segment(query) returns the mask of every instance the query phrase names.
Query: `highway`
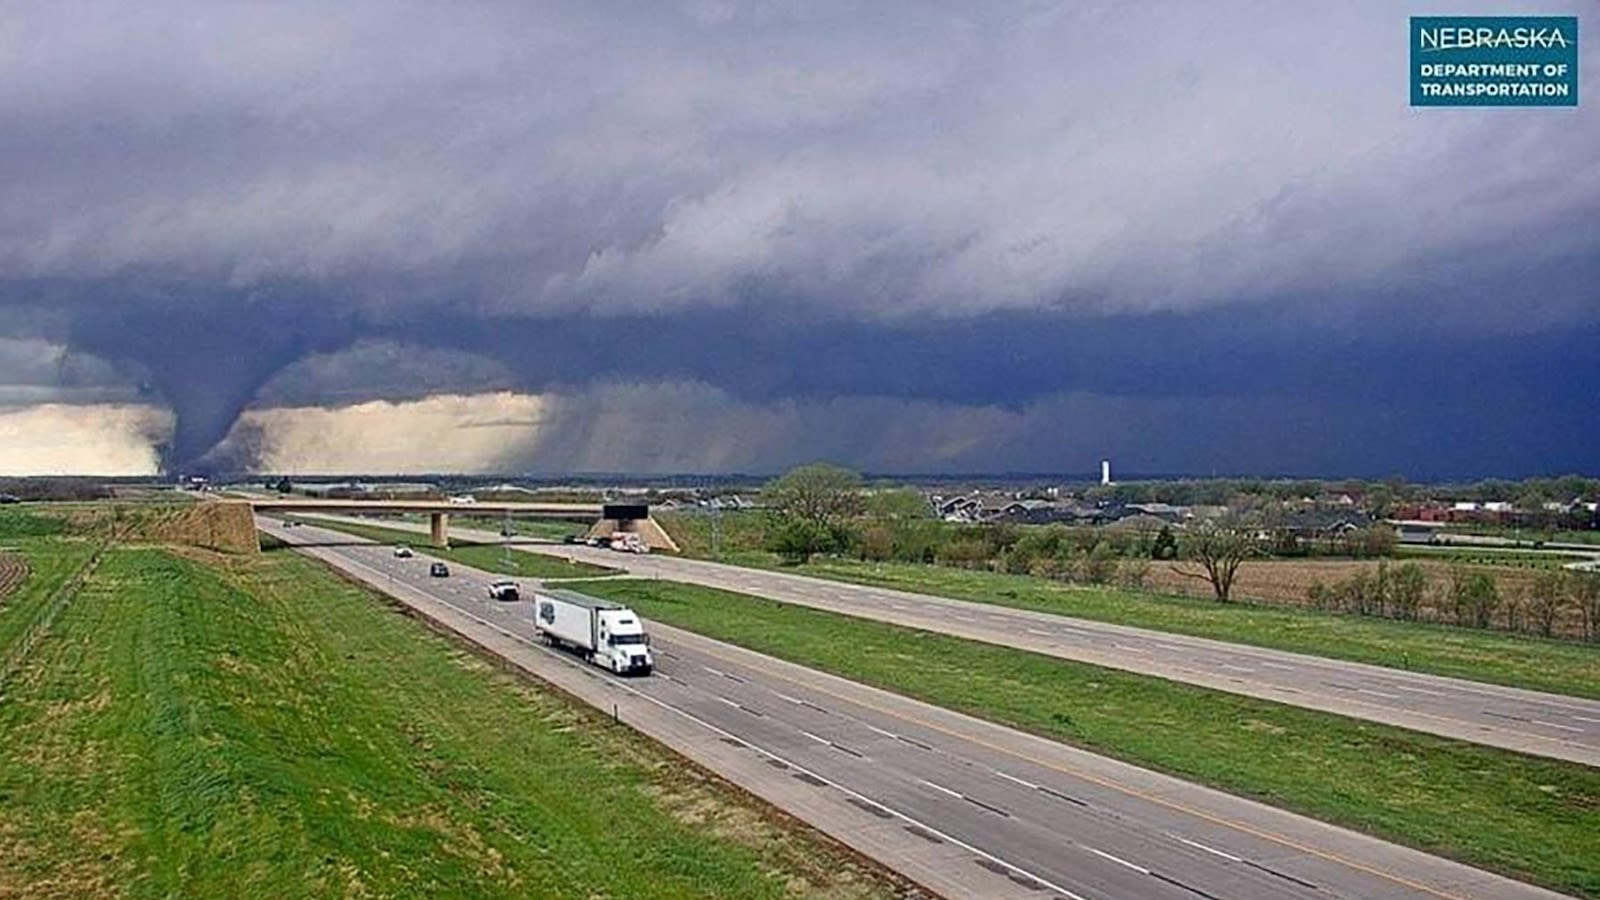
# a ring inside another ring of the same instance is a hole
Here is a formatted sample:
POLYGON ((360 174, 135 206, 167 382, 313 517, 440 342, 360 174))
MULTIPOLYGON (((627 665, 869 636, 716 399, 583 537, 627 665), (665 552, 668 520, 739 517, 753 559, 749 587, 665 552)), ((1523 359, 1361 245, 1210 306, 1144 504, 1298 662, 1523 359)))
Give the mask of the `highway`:
POLYGON ((498 603, 487 598, 489 575, 453 564, 451 578, 429 578, 427 554, 397 559, 388 548, 308 525, 288 529, 263 520, 262 529, 417 608, 439 607, 436 617, 495 652, 527 658, 524 666, 629 723, 833 836, 946 896, 994 898, 1402 898, 1554 898, 1555 894, 1457 864, 661 625, 651 624, 659 671, 649 678, 619 679, 536 643, 528 603, 498 603))
MULTIPOLYGON (((521 549, 622 568, 632 573, 715 588, 1009 646, 1063 658, 1175 680, 1526 753, 1600 767, 1600 701, 1539 692, 1054 615, 789 574, 665 556, 637 556, 581 546, 517 542, 521 549)), ((500 541, 498 534, 457 529, 460 537, 487 542, 500 541)))

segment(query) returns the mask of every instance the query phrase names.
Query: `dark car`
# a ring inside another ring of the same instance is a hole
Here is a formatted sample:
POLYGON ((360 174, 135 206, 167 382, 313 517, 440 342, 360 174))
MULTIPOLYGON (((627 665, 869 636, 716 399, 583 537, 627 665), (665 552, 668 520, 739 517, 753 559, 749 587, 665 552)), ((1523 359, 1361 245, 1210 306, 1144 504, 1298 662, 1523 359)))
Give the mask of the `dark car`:
POLYGON ((20 498, 11 494, 0 494, 0 504, 14 504, 20 502, 20 498))
POLYGON ((433 577, 448 577, 450 573, 448 566, 442 562, 433 562, 429 568, 429 575, 433 577))
POLYGON ((562 537, 562 542, 565 544, 577 544, 582 543, 582 539, 577 534, 568 534, 562 537))

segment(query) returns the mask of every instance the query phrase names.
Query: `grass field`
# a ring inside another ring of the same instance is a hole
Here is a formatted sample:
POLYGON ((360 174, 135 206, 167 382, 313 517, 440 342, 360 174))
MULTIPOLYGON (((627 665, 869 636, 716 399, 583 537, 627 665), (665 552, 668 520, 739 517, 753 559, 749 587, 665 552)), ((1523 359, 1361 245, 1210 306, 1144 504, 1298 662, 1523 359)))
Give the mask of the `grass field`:
POLYGON ((584 583, 580 590, 627 603, 648 618, 1204 783, 1562 890, 1600 897, 1600 770, 1520 755, 1273 703, 975 642, 692 586, 640 580, 584 583))
MULTIPOLYGON (((559 540, 569 535, 583 534, 588 527, 579 523, 551 520, 541 520, 521 518, 511 518, 511 526, 516 536, 537 538, 551 540, 559 540)), ((459 525, 464 527, 489 531, 498 533, 505 521, 503 517, 459 514, 452 514, 451 519, 452 525, 459 525)))
POLYGON ((1462 546, 1403 545, 1397 548, 1394 555, 1396 559, 1431 560, 1477 566, 1534 569, 1557 569, 1568 563, 1589 559, 1590 556, 1574 553, 1522 551, 1462 546))
POLYGON ((44 616, 48 604, 57 591, 93 554, 96 545, 86 540, 68 540, 57 537, 66 531, 65 525, 59 521, 22 511, 8 510, 0 513, 0 550, 23 559, 28 573, 0 597, 0 676, 4 675, 18 640, 44 616))
POLYGON ((1166 631, 1578 696, 1600 697, 1600 647, 1466 628, 1253 605, 1231 604, 1110 588, 1080 587, 1044 579, 934 566, 821 560, 792 571, 833 579, 1166 631))
POLYGON ((482 544, 454 539, 449 550, 426 546, 427 535, 385 527, 353 524, 342 521, 315 520, 312 524, 388 544, 404 543, 438 557, 491 572, 543 579, 598 577, 617 574, 620 570, 538 554, 529 554, 514 549, 508 552, 500 544, 482 544))
POLYGON ((888 897, 895 891, 885 878, 602 717, 527 686, 306 560, 284 551, 247 559, 128 547, 110 551, 7 689, 0 718, 0 897, 498 897, 888 897))

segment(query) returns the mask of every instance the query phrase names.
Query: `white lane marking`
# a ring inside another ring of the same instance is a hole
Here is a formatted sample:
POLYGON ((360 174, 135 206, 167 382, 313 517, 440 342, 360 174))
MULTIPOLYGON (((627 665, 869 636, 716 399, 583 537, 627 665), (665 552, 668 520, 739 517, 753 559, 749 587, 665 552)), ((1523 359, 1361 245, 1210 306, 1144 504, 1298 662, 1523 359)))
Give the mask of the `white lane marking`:
POLYGON ((1297 667, 1290 665, 1267 661, 1262 661, 1258 664, 1263 667, 1289 671, 1294 671, 1297 667))
POLYGON ((1228 860, 1241 863, 1244 861, 1241 858, 1225 852, 1191 840, 1176 835, 1171 836, 1182 843, 1228 860))
POLYGON ((1220 664, 1221 668, 1243 673, 1253 673, 1256 671, 1254 668, 1225 663, 1220 664))
POLYGON ((950 796, 960 799, 965 799, 963 795, 958 792, 924 779, 916 779, 927 786, 935 789, 950 796))
POLYGON ((1123 644, 1113 643, 1112 645, 1114 648, 1128 652, 1141 653, 1147 653, 1148 649, 1123 644))
POLYGON ((1399 695, 1391 693, 1365 688, 1355 688, 1356 692, 1388 699, 1400 699, 1399 695))
POLYGON ((725 677, 726 673, 720 670, 707 666, 701 666, 704 670, 712 674, 725 677))
POLYGON ((1005 780, 1012 782, 1030 789, 1039 790, 1039 785, 1027 781, 998 770, 994 770, 993 774, 1005 780))
POLYGON ((719 696, 714 695, 714 699, 734 707, 740 707, 740 704, 736 701, 719 696))
POLYGON ((1084 846, 1088 851, 1115 863, 1146 875, 1150 874, 1149 870, 1143 867, 1105 852, 1092 847, 1084 846))
POLYGON ((1055 632, 1030 628, 1024 630, 1028 633, 1039 636, 1056 636, 1055 632))
POLYGON ((1600 724, 1600 719, 1588 717, 1580 715, 1572 714, 1570 717, 1575 720, 1585 722, 1587 723, 1600 724))
MULTIPOLYGON (((929 823, 897 810, 840 783, 824 778, 816 773, 725 729, 609 675, 597 674, 599 678, 644 701, 680 716, 716 734, 741 740, 757 753, 786 764, 849 796, 879 805, 900 819, 934 834, 949 843, 1036 881, 1069 900, 1086 900, 1082 896, 1059 885, 1036 873, 1010 863, 929 823)), ((560 664, 588 672, 589 666, 562 657, 552 650, 543 647, 524 636, 508 630, 442 598, 430 598, 479 624, 537 651, 560 664)), ((343 560, 347 566, 365 569, 381 579, 383 572, 347 557, 343 560)), ((368 585, 381 590, 382 586, 377 578, 363 579, 368 585)), ((924 783, 958 797, 962 796, 930 782, 924 783)), ((320 554, 310 553, 313 558, 324 558, 320 554)), ((716 697, 735 706, 739 704, 716 697)), ((332 557, 341 555, 332 551, 332 557)))
POLYGON ((826 745, 831 745, 831 741, 814 734, 808 731, 800 730, 800 733, 804 736, 816 742, 826 745))
POLYGON ((660 673, 659 669, 654 672, 655 676, 663 680, 670 681, 676 680, 672 678, 672 677, 661 672, 660 673))
POLYGON ((1443 692, 1436 691, 1428 689, 1412 687, 1400 685, 1390 685, 1394 690, 1430 696, 1446 696, 1443 692))
POLYGON ((774 690, 771 693, 781 699, 796 705, 805 705, 805 701, 799 699, 774 690))
POLYGON ((1584 733, 1585 729, 1539 720, 1532 720, 1532 724, 1553 728, 1574 733, 1584 733))
POLYGON ((900 736, 892 732, 885 730, 864 722, 861 723, 870 730, 876 733, 896 740, 900 739, 900 736))

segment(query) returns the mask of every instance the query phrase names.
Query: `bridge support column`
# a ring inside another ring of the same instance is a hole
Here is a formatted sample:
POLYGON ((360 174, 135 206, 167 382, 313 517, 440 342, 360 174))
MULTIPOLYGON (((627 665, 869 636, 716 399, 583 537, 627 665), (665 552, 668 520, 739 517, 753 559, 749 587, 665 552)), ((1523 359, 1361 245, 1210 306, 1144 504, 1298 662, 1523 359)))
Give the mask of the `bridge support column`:
POLYGON ((435 547, 444 548, 449 548, 448 528, 449 514, 444 512, 435 512, 430 515, 430 526, 431 542, 435 547))

